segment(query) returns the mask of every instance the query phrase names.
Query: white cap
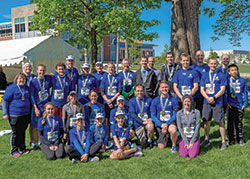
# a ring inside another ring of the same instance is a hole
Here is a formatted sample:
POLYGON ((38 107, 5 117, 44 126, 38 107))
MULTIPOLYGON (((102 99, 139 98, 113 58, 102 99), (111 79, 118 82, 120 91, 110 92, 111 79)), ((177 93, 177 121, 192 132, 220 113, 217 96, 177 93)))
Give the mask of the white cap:
POLYGON ((96 119, 101 118, 103 119, 104 117, 103 113, 97 113, 95 117, 96 119))
POLYGON ((90 68, 90 65, 86 63, 84 64, 83 64, 81 68, 90 68))
POLYGON ((122 111, 118 111, 115 113, 115 117, 117 117, 119 115, 124 115, 126 114, 122 111))
POLYGON ((104 64, 100 61, 97 61, 95 65, 102 65, 104 64))
POLYGON ((28 62, 26 62, 23 66, 23 68, 28 65, 30 65, 32 68, 32 64, 28 62))
POLYGON ((84 117, 82 113, 77 113, 76 115, 77 121, 79 119, 83 119, 84 121, 84 117))
POLYGON ((120 95, 117 97, 117 101, 121 100, 125 101, 125 100, 124 96, 120 95))
POLYGON ((76 95, 77 95, 76 91, 70 91, 69 95, 75 94, 76 95))
POLYGON ((72 55, 70 55, 66 57, 66 60, 74 60, 76 58, 72 55))

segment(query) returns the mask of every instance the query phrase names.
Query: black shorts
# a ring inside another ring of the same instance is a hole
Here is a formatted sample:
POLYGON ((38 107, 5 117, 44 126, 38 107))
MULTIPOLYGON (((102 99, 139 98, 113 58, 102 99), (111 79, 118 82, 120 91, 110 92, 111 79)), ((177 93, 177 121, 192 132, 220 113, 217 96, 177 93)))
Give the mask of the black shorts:
MULTIPOLYGON (((156 126, 155 128, 156 128, 157 139, 157 143, 161 143, 166 142, 166 144, 168 140, 167 135, 169 135, 169 134, 168 130, 166 134, 164 134, 162 133, 162 129, 160 127, 156 126)), ((176 123, 174 122, 173 122, 168 126, 175 125, 176 127, 176 123)))
POLYGON ((205 121, 211 121, 212 117, 214 117, 214 121, 218 123, 224 121, 224 111, 223 106, 216 105, 210 104, 203 104, 202 119, 205 121))

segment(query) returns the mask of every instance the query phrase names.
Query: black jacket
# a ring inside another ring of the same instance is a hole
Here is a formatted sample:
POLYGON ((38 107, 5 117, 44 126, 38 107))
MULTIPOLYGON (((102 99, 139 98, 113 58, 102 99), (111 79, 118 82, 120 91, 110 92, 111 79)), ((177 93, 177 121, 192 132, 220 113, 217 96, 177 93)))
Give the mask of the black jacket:
POLYGON ((172 81, 173 77, 175 72, 179 70, 181 67, 181 66, 175 63, 174 63, 172 67, 171 66, 170 71, 171 71, 173 67, 174 69, 173 73, 170 79, 170 73, 167 69, 167 64, 166 64, 162 67, 160 75, 161 75, 161 81, 172 81))
POLYGON ((142 76, 141 67, 140 69, 136 71, 134 75, 133 82, 135 86, 141 84, 144 86, 144 94, 149 97, 154 98, 156 93, 157 93, 158 88, 158 84, 157 77, 154 71, 149 69, 148 70, 148 74, 146 79, 145 84, 143 84, 143 80, 142 76))

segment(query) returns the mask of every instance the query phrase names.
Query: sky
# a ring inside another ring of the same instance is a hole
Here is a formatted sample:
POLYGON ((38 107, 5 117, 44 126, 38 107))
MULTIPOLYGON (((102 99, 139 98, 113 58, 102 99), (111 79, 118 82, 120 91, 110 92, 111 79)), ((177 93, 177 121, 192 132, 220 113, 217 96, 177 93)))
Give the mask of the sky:
MULTIPOLYGON (((213 50, 231 50, 229 49, 238 50, 250 50, 250 38, 247 34, 243 34, 243 39, 241 42, 241 47, 234 47, 228 42, 228 36, 222 37, 218 40, 214 42, 210 38, 214 35, 213 32, 212 26, 218 18, 219 13, 221 9, 220 4, 211 2, 205 0, 202 5, 206 7, 214 7, 216 10, 216 15, 210 18, 209 19, 208 15, 200 15, 199 20, 200 41, 201 45, 201 49, 205 51, 209 51, 212 47, 213 50)), ((159 9, 143 11, 141 18, 148 20, 156 19, 161 21, 161 24, 150 28, 147 32, 157 32, 160 38, 155 39, 151 42, 146 43, 152 43, 158 46, 154 47, 156 56, 160 56, 164 49, 164 45, 167 44, 170 46, 170 36, 171 28, 170 30, 171 20, 171 3, 163 2, 161 8, 159 9)), ((11 21, 11 8, 29 4, 29 0, 12 0, 8 1, 4 0, 0 0, 0 23, 7 22, 11 21)))

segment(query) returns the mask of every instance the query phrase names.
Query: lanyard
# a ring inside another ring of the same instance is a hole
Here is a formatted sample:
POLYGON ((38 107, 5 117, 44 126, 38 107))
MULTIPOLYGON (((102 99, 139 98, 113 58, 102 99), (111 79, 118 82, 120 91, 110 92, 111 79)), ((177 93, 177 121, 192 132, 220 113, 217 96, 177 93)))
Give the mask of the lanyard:
POLYGON ((114 76, 112 77, 112 81, 110 83, 110 75, 108 73, 108 77, 109 87, 112 87, 113 85, 114 80, 114 76))
POLYGON ((57 77, 58 77, 59 82, 62 89, 63 91, 64 89, 65 85, 64 87, 65 83, 65 76, 63 79, 63 84, 60 77, 59 78, 59 74, 57 77))
MULTIPOLYGON (((86 85, 89 78, 89 73, 84 81, 84 79, 82 81, 83 87, 84 89, 86 85)), ((83 75, 82 78, 84 78, 84 77, 83 75)))
POLYGON ((215 78, 216 78, 216 72, 214 75, 212 80, 212 77, 211 72, 209 72, 209 78, 211 86, 213 86, 215 78))
POLYGON ((30 83, 32 79, 32 75, 30 75, 28 82, 28 86, 30 86, 30 83))
POLYGON ((126 77, 126 74, 123 70, 123 74, 126 81, 127 81, 129 76, 129 71, 126 77))
POLYGON ((55 125, 55 121, 52 116, 52 123, 53 121, 52 125, 49 117, 47 117, 47 120, 49 125, 51 129, 51 131, 54 131, 55 125))
POLYGON ((174 71, 174 63, 172 66, 171 72, 169 66, 167 63, 166 67, 167 65, 167 72, 169 75, 169 81, 173 80, 172 79, 172 78, 174 71))
POLYGON ((169 99, 168 98, 167 96, 166 100, 164 104, 163 103, 162 94, 160 98, 160 99, 162 111, 165 111, 165 109, 169 99))
POLYGON ((80 142, 83 148, 85 147, 84 142, 85 137, 85 133, 83 129, 82 132, 82 138, 80 135, 80 130, 79 132, 78 128, 76 128, 78 139, 80 142))
POLYGON ((68 72, 71 77, 73 78, 73 67, 70 72, 70 69, 67 69, 68 72))
POLYGON ((140 107, 140 103, 137 97, 136 96, 136 100, 141 114, 142 112, 143 114, 144 102, 142 98, 142 105, 140 107))
POLYGON ((104 131, 103 126, 100 127, 100 131, 99 132, 98 127, 96 123, 96 128, 97 138, 101 138, 103 135, 104 131))
POLYGON ((143 81, 143 83, 145 83, 148 75, 148 70, 147 70, 141 70, 143 81), (143 72, 145 71, 145 73, 143 72))
POLYGON ((45 88, 45 79, 44 77, 44 81, 42 85, 41 84, 40 79, 37 78, 38 83, 41 90, 44 90, 45 88))
POLYGON ((70 102, 71 111, 72 109, 73 117, 77 116, 76 115, 76 108, 73 107, 71 103, 70 102))
POLYGON ((17 83, 17 85, 22 96, 22 99, 24 99, 25 88, 24 90, 23 88, 23 92, 21 89, 19 85, 17 83))

